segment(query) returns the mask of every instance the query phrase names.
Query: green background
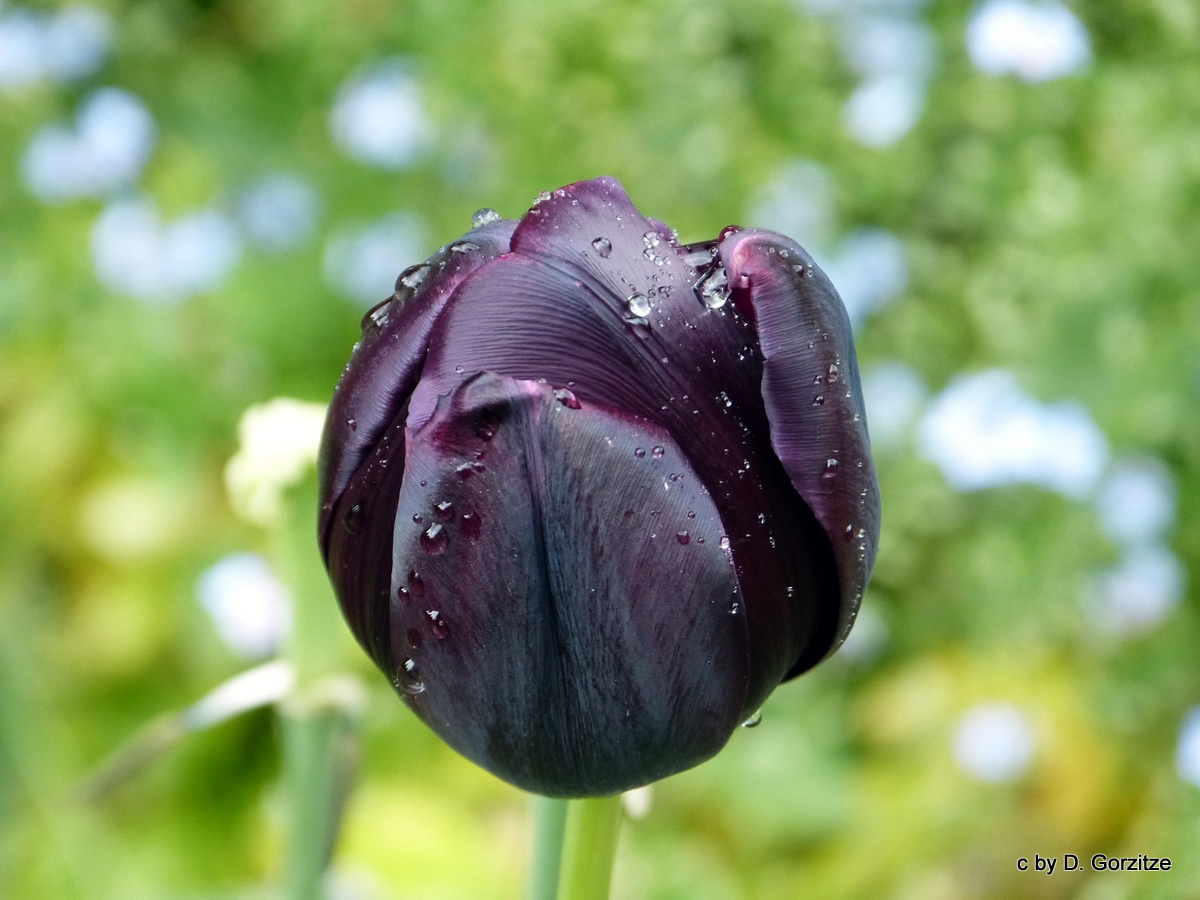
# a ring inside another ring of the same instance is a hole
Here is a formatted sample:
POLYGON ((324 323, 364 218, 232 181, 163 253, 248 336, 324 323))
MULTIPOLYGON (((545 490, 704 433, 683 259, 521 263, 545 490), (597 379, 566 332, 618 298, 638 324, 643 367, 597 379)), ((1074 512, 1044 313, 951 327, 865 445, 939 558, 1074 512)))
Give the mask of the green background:
MULTIPOLYGON (((970 5, 936 1, 919 14, 937 33, 939 62, 921 121, 890 149, 865 149, 847 134, 840 110, 855 86, 830 19, 784 2, 252 0, 104 3, 116 23, 111 60, 86 83, 0 94, 0 896, 16 898, 252 898, 276 880, 288 806, 279 788, 281 732, 271 711, 256 712, 191 737, 95 804, 77 802, 73 788, 149 718, 189 703, 246 665, 223 646, 194 596, 199 573, 230 551, 273 552, 269 533, 234 517, 221 480, 245 408, 281 394, 325 403, 357 335, 362 308, 334 293, 322 275, 323 238, 340 225, 403 210, 421 217, 432 248, 460 235, 482 205, 517 218, 540 191, 605 173, 618 177, 640 208, 697 241, 746 218, 754 197, 792 159, 817 160, 833 177, 838 232, 878 225, 901 237, 911 273, 904 296, 872 317, 858 338, 861 363, 901 359, 939 391, 955 373, 1003 365, 1038 399, 1081 401, 1108 437, 1114 453, 1151 452, 1167 463, 1178 486, 1178 516, 1168 541, 1197 583, 1200 536, 1200 6, 1185 0, 1094 0, 1072 6, 1091 34, 1093 63, 1084 73, 1040 84, 978 73, 963 44, 970 5), (102 83, 134 91, 154 114, 160 137, 139 184, 169 218, 210 204, 231 209, 239 190, 263 173, 286 168, 312 180, 325 205, 311 244, 280 256, 250 249, 222 287, 173 305, 143 303, 100 286, 87 245, 101 202, 39 203, 19 179, 22 153, 44 122, 70 119, 88 88, 102 83), (363 63, 395 55, 410 59, 435 136, 421 157, 401 171, 375 170, 339 153, 326 122, 337 90, 363 63)), ((1026 484, 960 494, 909 443, 878 456, 886 517, 868 603, 888 626, 888 642, 868 663, 835 658, 774 694, 758 729, 739 732, 715 760, 656 786, 650 815, 626 824, 614 879, 617 899, 1200 897, 1200 790, 1175 772, 1182 717, 1200 700, 1200 626, 1194 586, 1159 628, 1132 638, 1097 634, 1078 604, 1090 574, 1118 558, 1091 506, 1026 484), (978 783, 955 764, 951 744, 960 715, 977 702, 1016 703, 1032 721, 1036 752, 1028 771, 1010 784, 978 783), (1018 873, 1015 860, 1036 853, 1171 855, 1171 873, 1018 873)), ((522 892, 528 831, 526 797, 452 754, 408 712, 343 631, 338 664, 368 685, 361 764, 334 859, 335 890, 344 898, 517 898, 522 892)))

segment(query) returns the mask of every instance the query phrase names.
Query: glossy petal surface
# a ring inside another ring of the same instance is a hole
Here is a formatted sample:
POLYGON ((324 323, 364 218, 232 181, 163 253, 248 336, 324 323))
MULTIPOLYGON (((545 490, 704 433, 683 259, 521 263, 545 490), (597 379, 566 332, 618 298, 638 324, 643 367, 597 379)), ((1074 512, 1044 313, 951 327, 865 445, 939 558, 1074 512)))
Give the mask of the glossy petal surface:
POLYGON ((640 418, 582 402, 549 386, 485 373, 456 388, 421 429, 408 437, 408 467, 396 517, 390 632, 392 677, 418 714, 460 752, 522 788, 553 796, 600 795, 642 785, 699 762, 716 752, 742 717, 748 664, 745 615, 730 554, 722 545, 723 525, 706 489, 665 430, 640 418))
POLYGON ((773 232, 746 230, 728 237, 719 247, 736 300, 750 304, 763 357, 762 391, 770 424, 771 443, 795 487, 818 518, 830 540, 837 563, 840 599, 838 643, 848 634, 870 574, 876 551, 880 518, 880 496, 869 440, 856 356, 849 319, 833 285, 799 244, 773 232))

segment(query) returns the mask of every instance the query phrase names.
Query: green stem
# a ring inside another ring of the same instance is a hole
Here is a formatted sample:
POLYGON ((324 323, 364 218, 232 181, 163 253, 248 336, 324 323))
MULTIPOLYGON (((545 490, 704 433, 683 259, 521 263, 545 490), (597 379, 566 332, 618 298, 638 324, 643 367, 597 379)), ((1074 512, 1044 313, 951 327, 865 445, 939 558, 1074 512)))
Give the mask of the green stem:
POLYGON ((531 803, 533 815, 533 844, 529 877, 526 896, 528 900, 556 900, 557 895, 568 801, 534 795, 531 803))
POLYGON ((609 797, 581 799, 569 802, 558 900, 607 900, 621 823, 621 795, 609 797))

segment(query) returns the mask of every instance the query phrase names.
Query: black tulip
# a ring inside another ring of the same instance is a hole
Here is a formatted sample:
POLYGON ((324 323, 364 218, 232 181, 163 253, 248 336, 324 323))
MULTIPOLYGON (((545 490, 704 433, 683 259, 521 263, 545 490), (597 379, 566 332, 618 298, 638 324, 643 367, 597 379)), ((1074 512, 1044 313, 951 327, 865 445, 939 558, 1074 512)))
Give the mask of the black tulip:
POLYGON ((851 627, 874 560, 881 512, 850 325, 836 290, 799 244, 766 230, 727 228, 718 240, 682 246, 669 228, 638 213, 617 181, 604 177, 546 194, 519 223, 481 214, 475 228, 399 278, 395 295, 372 311, 331 404, 321 451, 321 548, 345 616, 358 639, 414 711, 455 749, 507 781, 538 794, 575 797, 611 794, 675 774, 714 755, 778 684, 816 665, 839 645, 851 627))

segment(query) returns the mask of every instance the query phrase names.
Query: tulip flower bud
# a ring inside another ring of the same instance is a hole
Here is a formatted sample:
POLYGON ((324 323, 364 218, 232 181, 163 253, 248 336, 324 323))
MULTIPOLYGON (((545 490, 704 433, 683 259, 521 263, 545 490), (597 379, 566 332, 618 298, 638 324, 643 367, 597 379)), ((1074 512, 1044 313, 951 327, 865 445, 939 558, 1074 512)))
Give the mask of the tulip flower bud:
POLYGON ((875 557, 880 508, 850 324, 836 291, 808 254, 790 239, 764 230, 727 228, 717 241, 681 246, 669 227, 640 215, 616 180, 603 178, 546 193, 519 223, 482 211, 471 231, 399 277, 395 295, 364 317, 364 332, 332 400, 321 447, 321 548, 342 609, 355 635, 412 709, 456 750, 518 787, 550 796, 598 796, 647 784, 711 758, 779 683, 808 669, 835 650, 850 629, 875 557))

